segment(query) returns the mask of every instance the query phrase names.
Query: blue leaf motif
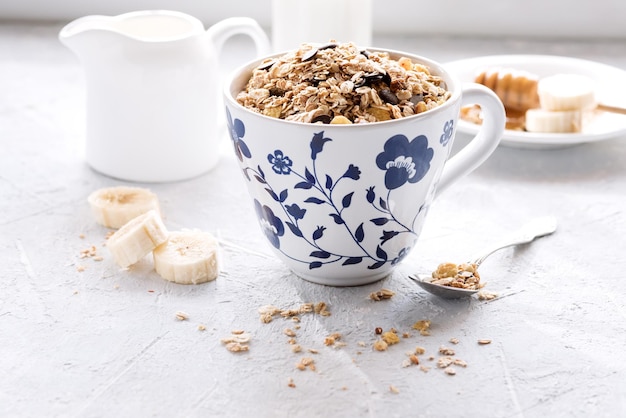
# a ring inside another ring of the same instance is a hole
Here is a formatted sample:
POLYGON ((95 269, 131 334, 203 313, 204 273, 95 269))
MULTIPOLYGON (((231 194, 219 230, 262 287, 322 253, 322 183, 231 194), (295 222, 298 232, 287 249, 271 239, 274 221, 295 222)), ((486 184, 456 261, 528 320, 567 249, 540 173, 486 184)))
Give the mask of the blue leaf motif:
POLYGON ((326 175, 326 185, 325 183, 326 189, 330 190, 332 187, 333 186, 333 182, 332 178, 328 175, 326 175))
POLYGON ((280 193, 279 200, 282 204, 283 201, 284 203, 287 198, 288 194, 288 190, 286 189, 280 193))
POLYGON ((369 266, 368 265, 368 269, 376 269, 381 267, 386 263, 386 259, 385 261, 379 261, 369 266))
POLYGON ((379 246, 377 246, 377 248, 376 253, 379 258, 385 260, 385 262, 388 258, 388 256, 386 252, 379 246))
POLYGON ((363 259, 363 257, 350 257, 343 262, 342 265, 350 265, 359 264, 363 259))
POLYGON ((325 201, 321 199, 314 197, 310 197, 305 200, 306 203, 322 204, 326 202, 325 201))
POLYGON ((298 182, 294 187, 294 188, 299 189, 311 189, 313 186, 313 184, 308 182, 298 182))
POLYGON ((310 253, 310 256, 313 257, 317 258, 326 259, 330 257, 331 255, 331 254, 327 252, 322 250, 323 251, 314 251, 310 253))
POLYGON ((351 204, 352 197, 354 193, 355 192, 351 192, 349 193, 343 197, 342 202, 342 204, 343 208, 348 208, 351 204))
POLYGON ((336 214, 329 214, 329 216, 331 216, 337 225, 338 224, 343 224, 344 222, 344 221, 340 215, 336 214))
POLYGON ((385 225, 391 219, 382 217, 380 218, 378 218, 370 219, 371 222, 378 226, 385 225))
POLYGON ((321 267, 323 265, 322 262, 318 261, 314 261, 316 262, 311 262, 309 265, 309 269, 313 269, 321 267))
POLYGON ((258 165, 257 168, 257 170, 260 175, 264 180, 265 178, 265 174, 260 165, 258 165))
POLYGON ((265 189, 275 201, 279 202, 280 201, 279 198, 273 190, 269 188, 265 188, 265 189))
POLYGON ((257 175, 254 176, 256 180, 262 184, 267 184, 267 183, 264 178, 261 177, 257 175))
POLYGON ((305 176, 308 182, 312 184, 316 183, 315 182, 315 178, 311 172, 305 166, 305 176))
POLYGON ((355 237, 357 241, 358 242, 362 242, 364 238, 364 225, 362 222, 357 228, 355 232, 355 237))
POLYGON ((287 225, 293 234, 298 237, 303 237, 303 235, 300 229, 296 226, 290 222, 286 222, 287 225))
POLYGON ((379 200, 379 204, 381 207, 382 208, 386 210, 388 209, 386 201, 381 197, 379 200))

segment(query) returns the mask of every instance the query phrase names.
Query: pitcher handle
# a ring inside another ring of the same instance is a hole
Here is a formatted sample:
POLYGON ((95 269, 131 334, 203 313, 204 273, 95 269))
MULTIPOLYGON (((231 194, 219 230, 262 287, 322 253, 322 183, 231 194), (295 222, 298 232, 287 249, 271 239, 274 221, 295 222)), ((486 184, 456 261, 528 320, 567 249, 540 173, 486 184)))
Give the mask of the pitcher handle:
POLYGON ((245 34, 251 37, 255 44, 257 56, 263 56, 268 55, 271 51, 270 42, 268 37, 256 20, 246 17, 232 17, 223 20, 212 25, 207 31, 207 35, 215 47, 217 51, 221 51, 223 45, 226 40, 232 36, 238 34, 245 34))
POLYGON ((483 116, 483 122, 478 133, 467 145, 454 156, 447 161, 438 185, 436 194, 438 195, 456 181, 479 167, 496 149, 503 135, 506 122, 506 117, 503 104, 494 92, 485 86, 474 83, 465 83, 462 87, 462 93, 461 106, 475 104, 480 105, 483 116))

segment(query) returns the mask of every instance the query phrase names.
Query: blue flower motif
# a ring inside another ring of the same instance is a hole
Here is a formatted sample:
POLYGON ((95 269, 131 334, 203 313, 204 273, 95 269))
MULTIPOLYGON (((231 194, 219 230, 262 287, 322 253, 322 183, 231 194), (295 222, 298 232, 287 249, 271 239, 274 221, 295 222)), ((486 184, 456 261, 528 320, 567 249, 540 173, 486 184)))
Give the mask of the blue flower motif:
POLYGON ((369 203, 372 203, 374 200, 376 196, 374 189, 375 186, 370 186, 366 191, 366 198, 369 203))
POLYGON ((273 171, 280 175, 281 173, 286 175, 290 174, 292 165, 293 165, 293 161, 287 156, 285 156, 281 150, 275 150, 274 155, 268 154, 267 158, 272 166, 273 171))
POLYGON ((254 202, 255 210, 262 230, 272 245, 279 250, 280 246, 280 242, 279 237, 284 236, 284 226, 281 220, 275 216, 271 208, 265 205, 262 206, 259 201, 255 199, 254 202))
POLYGON ((450 120, 445 123, 443 130, 444 131, 440 138, 440 143, 444 146, 446 146, 452 137, 453 134, 454 122, 453 120, 450 120))
POLYGON ((409 253, 411 249, 411 247, 406 247, 401 249, 397 257, 392 260, 391 263, 394 266, 400 263, 409 253))
POLYGON ((350 164, 347 170, 342 177, 349 178, 350 178, 354 180, 358 180, 360 177, 361 172, 360 169, 352 164, 350 164))
POLYGON ((243 161, 243 155, 247 158, 251 158, 251 154, 249 149, 245 143, 242 139, 245 135, 245 127, 244 123, 240 120, 235 118, 234 122, 227 106, 226 111, 228 123, 228 127, 232 141, 234 146, 235 152, 240 161, 243 161))
POLYGON ((318 132, 320 133, 315 133, 312 139, 310 144, 311 150, 311 159, 316 160, 318 153, 322 152, 325 143, 332 140, 330 138, 324 137, 324 131, 318 132))
POLYGON ((303 219, 306 212, 306 209, 300 208, 299 205, 294 203, 295 204, 289 205, 285 205, 285 207, 288 213, 296 220, 298 220, 303 219))
POLYGON ((405 184, 406 182, 413 183, 417 182, 423 178, 430 168, 430 161, 432 160, 434 153, 433 149, 428 147, 428 141, 427 137, 423 135, 419 135, 409 142, 407 137, 399 134, 392 137, 387 140, 384 146, 384 151, 379 154, 376 159, 376 163, 379 168, 386 171, 385 178, 385 186, 390 190, 398 188, 405 184))

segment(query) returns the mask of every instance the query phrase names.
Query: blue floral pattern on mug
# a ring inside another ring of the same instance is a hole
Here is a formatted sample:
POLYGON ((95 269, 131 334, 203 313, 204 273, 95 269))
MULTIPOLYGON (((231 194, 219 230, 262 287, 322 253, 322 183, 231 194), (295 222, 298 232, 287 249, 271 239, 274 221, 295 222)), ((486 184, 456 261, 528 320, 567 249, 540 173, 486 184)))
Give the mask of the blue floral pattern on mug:
POLYGON ((443 146, 447 146, 447 145, 452 138, 453 137, 454 129, 454 121, 452 120, 448 120, 444 125, 443 129, 443 133, 440 137, 440 142, 443 146))
MULTIPOLYGON (((429 171, 434 154, 426 135, 419 135, 412 139, 400 134, 389 137, 374 162, 384 177, 385 190, 376 190, 376 186, 370 185, 364 188, 357 183, 361 177, 361 170, 357 165, 348 163, 337 179, 319 169, 317 162, 322 158, 325 146, 333 140, 322 131, 314 134, 310 142, 310 162, 295 162, 279 148, 267 154, 266 160, 271 170, 264 170, 261 166, 253 167, 242 164, 245 179, 258 182, 276 204, 275 210, 254 200, 255 209, 262 231, 273 246, 291 260, 308 264, 309 269, 315 269, 331 263, 339 263, 345 266, 368 262, 368 269, 377 269, 387 264, 396 265, 409 253, 418 238, 414 229, 418 216, 426 209, 423 204, 409 221, 399 219, 394 212, 392 203, 394 191, 408 184, 416 183, 423 179, 429 171), (355 244, 355 252, 348 254, 339 254, 324 246, 324 237, 332 230, 332 234, 343 234, 355 244), (349 212, 354 199, 364 199, 378 215, 367 220, 359 220, 357 224, 350 224, 349 212), (289 248, 281 247, 281 239, 289 232, 296 238, 304 241, 311 248, 307 258, 302 258, 289 253, 289 248), (308 211, 311 207, 328 208, 328 220, 306 230, 301 221, 307 217, 308 211), (293 186, 282 190, 274 189, 272 182, 266 171, 275 175, 293 177, 293 186), (410 243, 395 251, 397 256, 389 257, 387 244, 405 233, 411 237, 402 241, 410 243), (365 243, 366 234, 375 234, 376 248, 366 248, 365 243), (296 201, 291 196, 297 190, 305 193, 306 197, 296 201)), ((245 133, 245 126, 239 119, 232 120, 228 112, 229 126, 238 157, 243 162, 242 155, 250 159, 250 152, 242 139, 245 133)), ((452 134, 452 120, 444 124, 441 141, 448 142, 452 134)))
POLYGON ((245 125, 241 120, 237 119, 233 120, 230 111, 226 108, 227 119, 227 123, 230 135, 233 142, 234 149, 237 156, 240 161, 243 161, 243 155, 247 158, 251 158, 251 154, 249 149, 245 142, 241 139, 245 136, 245 125))

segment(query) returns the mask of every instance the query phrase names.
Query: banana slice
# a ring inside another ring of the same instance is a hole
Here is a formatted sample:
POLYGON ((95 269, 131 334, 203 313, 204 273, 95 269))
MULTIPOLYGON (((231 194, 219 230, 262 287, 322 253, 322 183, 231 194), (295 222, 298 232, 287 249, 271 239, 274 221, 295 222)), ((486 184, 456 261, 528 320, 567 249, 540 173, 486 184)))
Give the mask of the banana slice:
POLYGON ((116 186, 97 190, 90 194, 87 199, 96 222, 107 227, 117 229, 136 217, 145 213, 151 210, 159 211, 159 205, 157 195, 147 189, 138 187, 116 186))
POLYGON ((166 280, 181 284, 198 284, 208 282, 216 279, 219 273, 218 248, 218 243, 214 236, 208 233, 195 230, 172 231, 167 241, 159 246, 153 251, 154 267, 157 273, 166 280))
POLYGON ((153 250, 159 245, 167 241, 168 236, 168 232, 159 215, 155 210, 151 210, 146 213, 142 214, 125 224, 108 238, 106 245, 117 264, 124 268, 134 264, 153 250))
POLYGON ((582 125, 582 111, 550 111, 542 109, 530 109, 526 112, 525 129, 530 132, 555 133, 576 133, 581 131, 582 125))
POLYGON ((537 86, 537 93, 539 97, 540 105, 544 110, 559 111, 587 110, 596 107, 595 91, 594 82, 589 78, 581 75, 573 74, 558 74, 540 79, 537 86))

